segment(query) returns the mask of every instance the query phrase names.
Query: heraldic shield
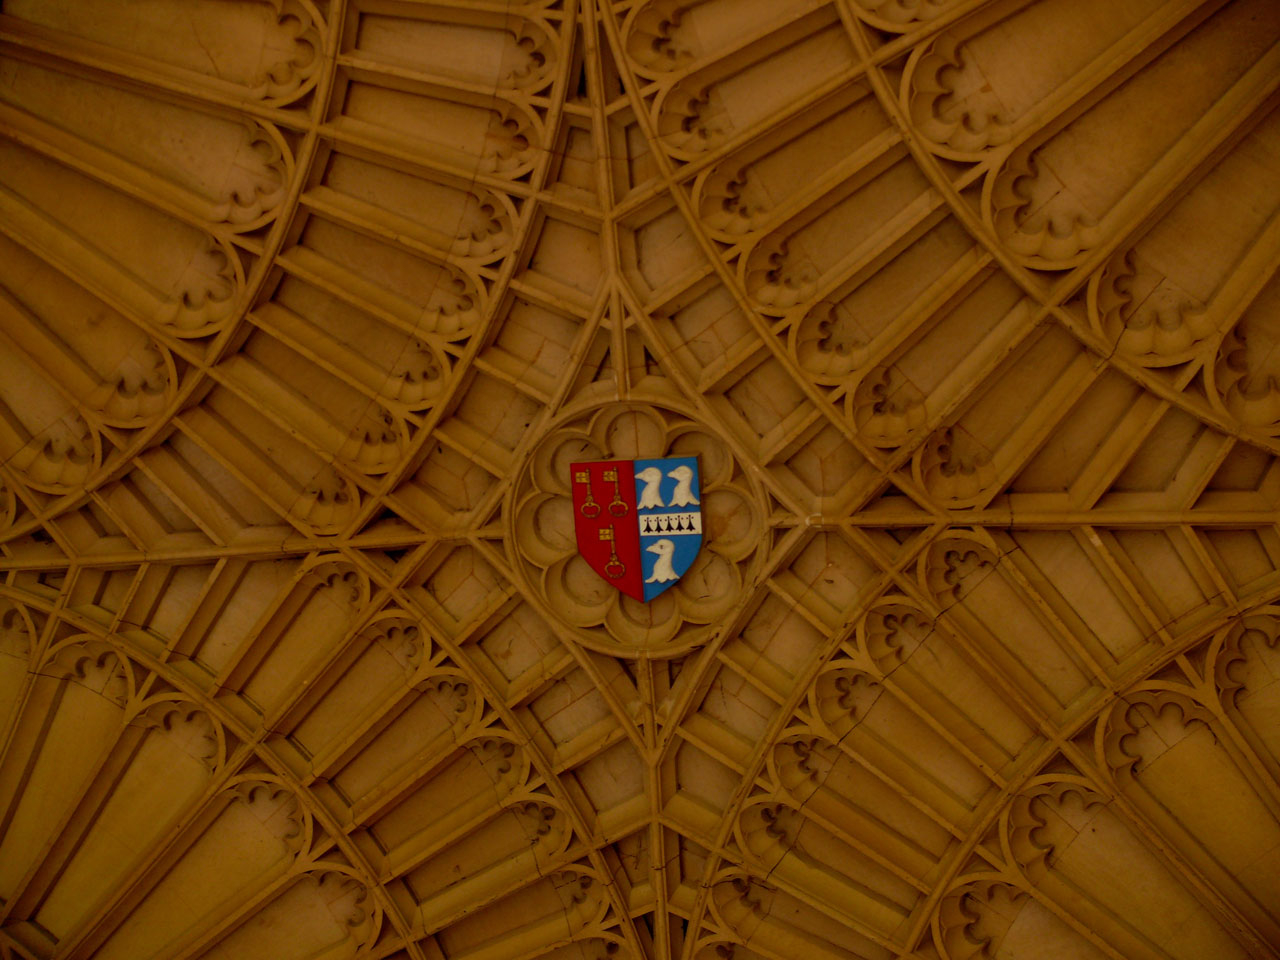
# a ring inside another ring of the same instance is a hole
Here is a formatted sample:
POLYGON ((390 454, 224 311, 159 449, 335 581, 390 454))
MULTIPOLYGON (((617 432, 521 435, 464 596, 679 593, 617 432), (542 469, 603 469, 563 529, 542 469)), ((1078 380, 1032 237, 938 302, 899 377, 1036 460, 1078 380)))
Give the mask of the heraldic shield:
POLYGON ((577 545, 581 555, 598 574, 625 594, 643 602, 651 601, 675 583, 691 566, 702 544, 702 520, 698 463, 696 456, 670 458, 579 462, 570 464, 577 545))

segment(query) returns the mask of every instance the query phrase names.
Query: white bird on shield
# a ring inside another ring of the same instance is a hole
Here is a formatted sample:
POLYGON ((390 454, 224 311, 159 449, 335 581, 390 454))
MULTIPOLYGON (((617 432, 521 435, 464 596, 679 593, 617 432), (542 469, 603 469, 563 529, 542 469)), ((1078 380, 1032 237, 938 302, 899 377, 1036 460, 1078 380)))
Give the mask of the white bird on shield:
POLYGON ((659 489, 662 478, 662 472, 656 467, 651 466, 635 474, 635 478, 645 484, 639 496, 638 509, 644 509, 664 506, 659 489))
POLYGON ((652 575, 645 580, 646 583, 662 583, 676 580, 678 577, 674 570, 672 560, 675 547, 673 540, 664 538, 647 547, 647 551, 657 555, 652 575))
POLYGON ((693 476, 693 471, 689 466, 681 464, 667 473, 668 477, 674 478, 677 482, 669 505, 673 507, 680 506, 699 505, 699 500, 693 493, 691 487, 693 476))

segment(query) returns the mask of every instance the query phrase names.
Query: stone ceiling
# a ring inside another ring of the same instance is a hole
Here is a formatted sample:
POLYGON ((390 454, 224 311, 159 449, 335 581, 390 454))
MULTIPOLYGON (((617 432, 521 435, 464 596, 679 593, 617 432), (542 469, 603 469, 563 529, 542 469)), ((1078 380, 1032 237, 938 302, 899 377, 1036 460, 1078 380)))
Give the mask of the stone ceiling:
POLYGON ((403 0, 0 0, 0 956, 8 960, 529 960, 1264 959, 1280 947, 1280 212, 1280 6, 1273 0, 549 0, 524 4, 403 0), (575 554, 568 472, 570 460, 698 455, 707 544, 686 578, 647 607, 617 593, 575 554))

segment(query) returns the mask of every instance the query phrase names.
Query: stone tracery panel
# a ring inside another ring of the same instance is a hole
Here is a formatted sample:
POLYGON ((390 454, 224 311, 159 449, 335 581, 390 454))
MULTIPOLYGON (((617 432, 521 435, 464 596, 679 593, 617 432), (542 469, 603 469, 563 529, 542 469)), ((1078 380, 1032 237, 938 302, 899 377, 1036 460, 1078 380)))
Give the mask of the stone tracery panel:
POLYGON ((61 33, 91 45, 109 48, 109 56, 125 63, 142 61, 146 69, 185 79, 194 73, 201 84, 239 98, 284 103, 299 97, 314 84, 321 67, 321 37, 325 23, 309 0, 266 0, 237 3, 230 7, 212 0, 203 0, 187 11, 173 0, 150 0, 131 16, 122 10, 109 10, 74 0, 52 3, 7 2, 4 15, 29 23, 52 41, 61 33), (140 22, 150 29, 137 29, 140 22))

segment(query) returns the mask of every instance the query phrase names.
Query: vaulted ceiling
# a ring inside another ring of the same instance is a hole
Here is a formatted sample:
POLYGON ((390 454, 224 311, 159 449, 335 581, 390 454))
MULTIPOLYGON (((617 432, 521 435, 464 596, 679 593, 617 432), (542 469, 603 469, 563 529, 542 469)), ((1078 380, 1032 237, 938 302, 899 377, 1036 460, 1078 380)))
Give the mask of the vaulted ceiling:
POLYGON ((1275 956, 1280 945, 1280 120, 1280 6, 1273 0, 549 0, 525 3, 396 0, 0 0, 0 956, 8 960, 536 960, 1204 959, 1275 956), (707 541, 691 572, 649 606, 622 596, 576 556, 568 471, 571 460, 698 455, 707 541))

